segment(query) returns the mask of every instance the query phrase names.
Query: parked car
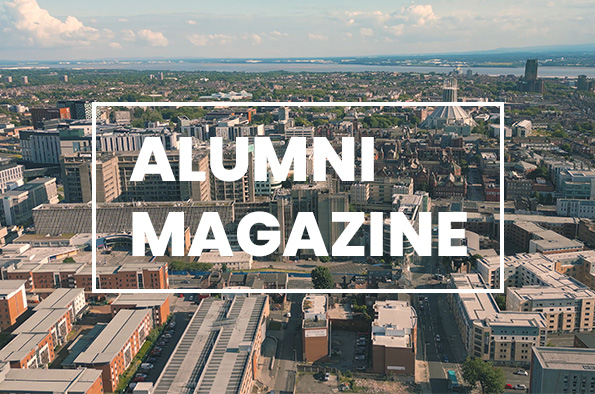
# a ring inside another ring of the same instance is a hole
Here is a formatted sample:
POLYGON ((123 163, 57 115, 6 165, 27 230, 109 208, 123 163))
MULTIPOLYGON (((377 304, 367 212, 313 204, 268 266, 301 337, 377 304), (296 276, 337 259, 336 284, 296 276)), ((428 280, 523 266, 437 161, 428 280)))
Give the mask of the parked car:
POLYGON ((355 360, 365 360, 365 356, 363 355, 356 355, 355 358, 355 360))
POLYGON ((507 389, 514 389, 514 386, 511 384, 506 384, 504 388, 507 389))
POLYGON ((356 371, 360 372, 364 372, 366 371, 366 367, 364 366, 356 366, 356 371))
POLYGON ((325 381, 329 381, 330 379, 330 373, 328 372, 326 372, 323 377, 324 382, 325 381))
POLYGON ((441 338, 439 334, 436 334, 435 337, 436 342, 440 342, 441 340, 441 338))
POLYGON ((285 317, 290 318, 291 318, 291 312, 287 312, 286 314, 285 312, 285 317))
POLYGON ((514 386, 514 389, 517 390, 525 390, 527 389, 526 385, 522 384, 518 384, 514 386))
POLYGON ((134 376, 137 377, 147 378, 147 375, 142 373, 138 373, 134 376))
POLYGON ((158 361, 159 360, 155 357, 151 357, 147 359, 146 362, 150 363, 154 363, 158 361))
POLYGON ((443 355, 443 361, 444 363, 448 363, 449 361, 448 357, 446 356, 448 355, 443 355))
POLYGON ((183 280, 185 281, 182 281, 179 283, 184 284, 188 284, 191 282, 187 280, 183 280))
POLYGON ((140 377, 135 377, 133 380, 133 382, 144 382, 145 380, 145 378, 138 376, 140 377))
POLYGON ((514 373, 514 374, 522 376, 527 376, 529 375, 527 371, 520 369, 515 372, 514 373))
POLYGON ((142 363, 141 365, 141 369, 150 369, 154 368, 154 365, 150 363, 142 363))

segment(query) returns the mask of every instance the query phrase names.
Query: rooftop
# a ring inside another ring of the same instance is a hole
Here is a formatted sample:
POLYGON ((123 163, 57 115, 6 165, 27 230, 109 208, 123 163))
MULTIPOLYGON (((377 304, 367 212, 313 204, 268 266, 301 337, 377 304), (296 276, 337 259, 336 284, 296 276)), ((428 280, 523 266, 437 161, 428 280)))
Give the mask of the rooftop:
POLYGON ((595 371, 595 349, 575 348, 534 347, 533 350, 535 358, 542 368, 546 369, 566 371, 595 371))
MULTIPOLYGON (((73 301, 82 294, 84 294, 84 289, 80 288, 67 289, 65 288, 60 288, 53 291, 50 295, 32 309, 35 311, 38 311, 44 309, 55 309, 68 308, 73 301)), ((144 295, 148 296, 149 294, 144 295)))
POLYGON ((98 364, 109 363, 119 353, 141 324, 147 315, 151 313, 149 310, 120 310, 90 346, 75 359, 75 364, 98 364))
POLYGON ((18 335, 3 348, 0 351, 0 362, 20 362, 26 358, 33 350, 38 348, 39 344, 48 337, 49 333, 23 333, 18 335))
MULTIPOLYGON (((9 369, 0 382, 0 392, 26 393, 45 393, 49 392, 56 393, 86 393, 97 380, 101 378, 101 370, 82 368, 84 369, 9 369)), ((10 368, 7 365, 2 368, 10 368)))
POLYGON ((169 296, 168 294, 146 293, 142 294, 121 294, 110 304, 115 306, 120 305, 136 305, 136 307, 150 307, 162 305, 166 301, 169 296))
POLYGON ((247 370, 248 363, 253 354, 255 337, 263 322, 265 308, 269 298, 265 295, 249 296, 236 296, 231 299, 216 299, 212 297, 202 300, 156 383, 154 394, 168 394, 185 393, 190 386, 197 394, 217 393, 237 393, 247 374, 251 374, 252 370, 247 370))

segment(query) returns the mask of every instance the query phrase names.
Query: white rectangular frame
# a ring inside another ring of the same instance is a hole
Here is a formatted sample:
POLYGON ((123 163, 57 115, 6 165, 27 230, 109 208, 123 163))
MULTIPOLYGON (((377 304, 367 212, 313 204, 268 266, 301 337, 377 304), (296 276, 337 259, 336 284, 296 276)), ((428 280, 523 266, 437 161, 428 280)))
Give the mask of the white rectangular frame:
POLYGON ((500 223, 499 227, 500 265, 500 281, 498 289, 378 289, 188 289, 184 288, 170 289, 97 289, 96 282, 97 245, 96 218, 97 207, 96 196, 96 171, 91 171, 92 177, 92 292, 103 294, 164 294, 184 293, 197 294, 300 294, 307 293, 330 294, 381 294, 404 293, 416 294, 477 293, 494 293, 499 294, 504 292, 504 177, 504 153, 505 149, 504 108, 504 102, 337 102, 226 102, 92 102, 92 169, 96 167, 96 151, 97 147, 96 132, 97 124, 96 120, 98 107, 118 106, 123 107, 437 107, 441 106, 476 107, 498 107, 500 134, 499 142, 500 154, 500 223))

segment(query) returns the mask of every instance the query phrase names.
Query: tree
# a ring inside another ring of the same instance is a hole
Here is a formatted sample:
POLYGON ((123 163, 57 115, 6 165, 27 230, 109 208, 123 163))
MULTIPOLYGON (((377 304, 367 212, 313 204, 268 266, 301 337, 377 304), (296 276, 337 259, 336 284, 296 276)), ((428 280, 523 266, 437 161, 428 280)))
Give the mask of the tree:
POLYGON ((319 266, 311 271, 311 276, 314 288, 317 289, 329 289, 334 287, 334 283, 333 280, 332 275, 328 267, 319 266))
POLYGON ((504 295, 502 294, 497 294, 494 298, 500 310, 506 310, 506 299, 504 295))
POLYGON ((504 372, 500 369, 495 369, 490 362, 483 361, 481 358, 472 358, 468 357, 464 362, 462 368, 462 375, 464 380, 474 388, 479 382, 482 394, 498 394, 502 392, 505 384, 505 379, 504 372))
POLYGON ((74 263, 76 262, 74 258, 70 257, 66 257, 63 261, 65 263, 74 263))

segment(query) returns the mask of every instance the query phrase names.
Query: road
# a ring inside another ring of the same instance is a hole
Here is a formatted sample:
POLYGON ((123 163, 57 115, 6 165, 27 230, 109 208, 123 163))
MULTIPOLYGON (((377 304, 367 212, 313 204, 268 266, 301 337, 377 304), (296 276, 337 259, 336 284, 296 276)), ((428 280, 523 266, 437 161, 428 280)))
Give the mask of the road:
POLYGON ((439 300, 439 295, 430 295, 426 296, 418 296, 414 301, 419 318, 419 325, 418 336, 419 350, 418 357, 427 360, 431 389, 433 393, 445 393, 449 392, 446 377, 446 370, 457 370, 459 366, 457 363, 462 361, 461 356, 461 349, 453 347, 461 345, 456 343, 452 330, 447 331, 444 327, 443 321, 452 325, 452 321, 445 321, 440 309, 445 307, 439 300), (448 360, 443 359, 446 356, 448 360))
POLYGON ((467 195, 466 199, 470 201, 485 201, 482 185, 482 181, 480 171, 476 166, 470 166, 467 177, 468 188, 467 189, 467 195))
POLYGON ((301 331, 299 327, 301 313, 300 308, 303 295, 297 294, 289 294, 287 299, 291 301, 290 307, 291 319, 283 318, 283 314, 287 311, 271 311, 271 319, 287 321, 287 328, 273 334, 279 339, 276 355, 276 363, 271 375, 275 377, 275 383, 274 388, 275 392, 282 391, 293 392, 296 381, 297 362, 302 359, 301 348, 302 350, 301 337, 301 331))

